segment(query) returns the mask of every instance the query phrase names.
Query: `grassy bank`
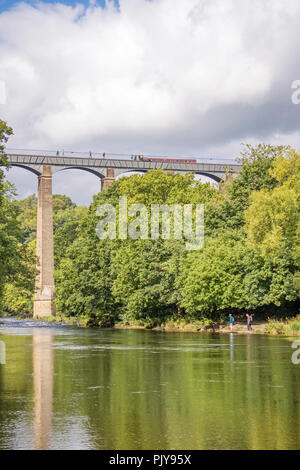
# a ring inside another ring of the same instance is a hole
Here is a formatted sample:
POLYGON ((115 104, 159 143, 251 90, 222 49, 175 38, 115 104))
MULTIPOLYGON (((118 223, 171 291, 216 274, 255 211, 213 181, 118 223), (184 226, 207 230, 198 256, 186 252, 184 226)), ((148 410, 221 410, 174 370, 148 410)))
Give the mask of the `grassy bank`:
MULTIPOLYGON (((279 319, 269 318, 265 320, 255 320, 252 325, 251 334, 281 335, 282 336, 300 336, 300 314, 292 318, 279 319)), ((230 333, 231 331, 227 318, 220 322, 214 322, 211 320, 206 319, 189 322, 183 319, 169 321, 164 324, 150 329, 156 330, 189 332, 201 332, 205 331, 219 333, 230 333)), ((246 321, 244 318, 235 322, 233 329, 234 332, 240 334, 249 334, 246 321)), ((149 328, 149 325, 131 322, 132 323, 119 323, 114 326, 117 328, 149 328)))
POLYGON ((282 320, 284 319, 277 320, 273 319, 269 320, 265 328, 265 333, 273 335, 294 336, 300 336, 300 315, 293 318, 289 319, 282 320))
MULTIPOLYGON (((121 329, 149 329, 154 331, 179 332, 199 332, 230 333, 231 331, 227 320, 217 323, 207 319, 192 321, 187 321, 184 319, 174 319, 162 324, 159 326, 153 326, 142 321, 122 322, 116 323, 112 328, 121 329)), ((252 327, 251 334, 279 335, 288 337, 293 336, 295 337, 300 336, 300 314, 295 317, 283 319, 277 319, 257 320, 253 322, 252 327)), ((90 318, 85 316, 75 317, 69 317, 62 315, 44 317, 42 321, 53 322, 57 324, 64 324, 82 327, 102 327, 90 318)), ((249 334, 246 321, 242 320, 236 322, 234 326, 233 331, 238 334, 249 334)), ((32 318, 27 316, 19 316, 17 319, 32 318)))

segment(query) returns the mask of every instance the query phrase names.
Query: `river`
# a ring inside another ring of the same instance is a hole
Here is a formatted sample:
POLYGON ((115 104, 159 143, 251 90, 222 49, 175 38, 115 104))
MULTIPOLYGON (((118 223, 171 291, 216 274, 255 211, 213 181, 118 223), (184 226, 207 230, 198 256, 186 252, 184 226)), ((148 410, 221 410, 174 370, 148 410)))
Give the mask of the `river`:
POLYGON ((78 328, 12 318, 0 318, 0 449, 168 449, 300 449, 300 365, 294 365, 291 360, 293 351, 290 339, 257 335, 189 333, 171 333, 136 330, 106 330, 78 328))

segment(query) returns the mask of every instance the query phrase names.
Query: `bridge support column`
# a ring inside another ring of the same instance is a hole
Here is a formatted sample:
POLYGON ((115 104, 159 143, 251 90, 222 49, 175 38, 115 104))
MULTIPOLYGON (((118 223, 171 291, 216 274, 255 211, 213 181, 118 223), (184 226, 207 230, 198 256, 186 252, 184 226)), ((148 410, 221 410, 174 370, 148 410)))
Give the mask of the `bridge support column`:
POLYGON ((107 189, 115 180, 114 173, 114 168, 107 168, 107 175, 106 177, 102 179, 101 189, 102 191, 107 189))
POLYGON ((225 176, 225 179, 226 183, 227 181, 231 181, 233 179, 233 175, 232 172, 227 172, 225 176))
POLYGON ((35 285, 34 308, 34 317, 45 317, 55 315, 55 306, 54 261, 53 228, 52 199, 52 178, 51 165, 43 165, 43 174, 39 177, 38 190, 37 232, 36 252, 37 258, 37 273, 35 285))

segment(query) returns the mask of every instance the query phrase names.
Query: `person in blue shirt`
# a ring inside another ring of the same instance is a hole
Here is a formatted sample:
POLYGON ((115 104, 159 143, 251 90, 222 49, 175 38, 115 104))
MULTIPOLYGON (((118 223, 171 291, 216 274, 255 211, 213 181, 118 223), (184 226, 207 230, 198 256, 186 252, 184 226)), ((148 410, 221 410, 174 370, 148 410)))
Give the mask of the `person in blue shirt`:
POLYGON ((229 321, 231 332, 233 329, 234 322, 234 318, 231 313, 229 316, 229 321))

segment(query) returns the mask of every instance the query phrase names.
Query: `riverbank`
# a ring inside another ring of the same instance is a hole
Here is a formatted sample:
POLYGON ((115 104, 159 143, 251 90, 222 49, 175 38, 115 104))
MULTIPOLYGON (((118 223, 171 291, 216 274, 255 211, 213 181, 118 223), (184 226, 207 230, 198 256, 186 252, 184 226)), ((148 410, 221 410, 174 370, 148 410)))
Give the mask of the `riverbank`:
MULTIPOLYGON (((293 318, 283 319, 277 319, 257 320, 253 322, 251 332, 247 328, 246 321, 238 321, 234 324, 233 331, 231 331, 229 324, 224 322, 220 323, 215 323, 208 321, 202 321, 188 322, 184 320, 176 321, 169 321, 159 326, 152 327, 147 324, 140 322, 120 322, 111 327, 113 329, 138 329, 169 332, 206 332, 224 334, 233 333, 242 335, 248 334, 278 335, 287 337, 291 336, 296 337, 300 336, 300 315, 293 318)), ((44 318, 42 320, 48 322, 55 322, 55 324, 64 324, 87 328, 101 328, 96 322, 86 317, 69 317, 58 315, 44 318)), ((20 316, 19 319, 32 318, 29 316, 20 316)))
MULTIPOLYGON (((228 334, 232 333, 242 335, 248 334, 275 335, 290 337, 288 336, 300 336, 300 317, 299 319, 285 320, 262 320, 253 322, 250 332, 248 329, 246 322, 236 322, 231 330, 229 324, 216 324, 210 327, 199 327, 191 323, 189 324, 183 323, 179 325, 169 324, 162 326, 152 328, 153 331, 180 332, 205 332, 221 334, 228 334)), ((120 324, 115 326, 115 328, 124 329, 147 329, 146 327, 131 325, 124 325, 120 324)))

